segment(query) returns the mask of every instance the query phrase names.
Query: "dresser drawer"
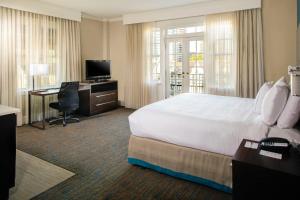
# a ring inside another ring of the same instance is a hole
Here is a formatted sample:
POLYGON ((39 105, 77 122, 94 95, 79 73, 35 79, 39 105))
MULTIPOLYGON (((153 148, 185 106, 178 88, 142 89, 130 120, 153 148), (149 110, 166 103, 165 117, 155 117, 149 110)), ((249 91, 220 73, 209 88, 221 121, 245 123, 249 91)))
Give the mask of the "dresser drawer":
POLYGON ((100 104, 103 103, 113 101, 117 101, 118 98, 117 93, 116 91, 111 91, 107 92, 93 93, 92 93, 91 97, 91 101, 92 105, 100 104))
POLYGON ((101 103, 93 104, 91 109, 91 113, 94 114, 95 114, 111 110, 118 107, 118 101, 116 100, 111 100, 113 101, 109 101, 101 103))

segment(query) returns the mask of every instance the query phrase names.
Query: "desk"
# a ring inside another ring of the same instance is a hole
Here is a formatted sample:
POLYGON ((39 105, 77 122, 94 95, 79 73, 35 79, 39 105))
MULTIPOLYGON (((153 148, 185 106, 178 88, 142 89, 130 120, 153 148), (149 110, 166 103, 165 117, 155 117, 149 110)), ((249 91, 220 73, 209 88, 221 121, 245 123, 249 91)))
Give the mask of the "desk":
MULTIPOLYGON (((44 90, 39 90, 29 91, 28 94, 28 101, 29 107, 28 105, 29 113, 28 115, 29 119, 29 125, 31 125, 33 127, 38 128, 44 130, 45 130, 46 123, 45 118, 45 97, 48 96, 52 95, 56 95, 58 94, 60 89, 58 88, 53 88, 44 90), (40 96, 42 99, 42 127, 36 125, 32 122, 31 115, 31 96, 40 96)), ((81 85, 80 84, 79 91, 87 90, 87 88, 85 86, 81 85)))
MULTIPOLYGON (((81 115, 85 115, 87 116, 99 114, 116 108, 118 107, 118 85, 117 81, 110 80, 105 82, 95 83, 80 83, 79 90, 78 89, 79 95, 79 107, 78 111, 81 115)), ((29 125, 44 130, 46 125, 45 116, 45 97, 51 95, 55 95, 59 93, 59 88, 54 88, 54 89, 31 91, 30 90, 28 94, 29 112, 29 125), (36 126, 32 123, 31 116, 31 96, 40 96, 42 99, 42 127, 36 126)))
POLYGON ((28 94, 28 100, 29 108, 28 106, 29 112, 28 116, 29 118, 29 125, 30 125, 37 128, 45 130, 45 98, 46 96, 55 95, 59 93, 59 88, 54 88, 56 89, 41 90, 29 91, 28 94), (43 115, 42 122, 42 127, 37 126, 32 123, 31 116, 31 96, 38 96, 42 97, 42 117, 43 115))

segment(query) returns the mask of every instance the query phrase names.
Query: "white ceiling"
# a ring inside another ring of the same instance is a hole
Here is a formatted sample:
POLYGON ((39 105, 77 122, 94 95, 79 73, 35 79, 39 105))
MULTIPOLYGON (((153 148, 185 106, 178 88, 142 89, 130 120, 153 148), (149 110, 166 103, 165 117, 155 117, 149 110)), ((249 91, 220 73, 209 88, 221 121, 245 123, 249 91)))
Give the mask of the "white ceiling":
POLYGON ((115 18, 120 17, 125 14, 142 12, 147 11, 164 8, 179 6, 208 1, 214 1, 212 0, 40 0, 40 1, 59 6, 76 10, 88 15, 99 18, 106 19, 115 18))

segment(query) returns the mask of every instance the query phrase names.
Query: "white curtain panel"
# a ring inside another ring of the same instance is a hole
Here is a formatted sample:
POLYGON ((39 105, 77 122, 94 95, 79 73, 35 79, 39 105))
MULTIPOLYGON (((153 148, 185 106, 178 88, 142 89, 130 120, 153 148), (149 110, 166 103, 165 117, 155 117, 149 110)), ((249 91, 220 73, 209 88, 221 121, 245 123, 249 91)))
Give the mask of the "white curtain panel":
MULTIPOLYGON (((32 78, 29 73, 30 64, 49 64, 49 74, 45 76, 38 76, 35 80, 35 89, 46 88, 59 87, 62 81, 80 80, 81 73, 80 38, 80 27, 78 22, 22 11, 0 7, 0 104, 16 107, 22 110, 21 118, 18 115, 18 125, 23 124, 28 122, 28 91, 32 89, 32 78)), ((33 120, 41 120, 41 98, 33 98, 32 107, 33 120)), ((57 115, 56 111, 50 110, 47 105, 46 117, 57 115)), ((55 101, 54 96, 46 99, 47 104, 51 101, 55 101)))
POLYGON ((236 73, 237 47, 236 24, 236 13, 225 13, 223 14, 209 15, 205 17, 205 23, 206 27, 205 36, 205 60, 204 58, 205 66, 205 85, 206 93, 218 95, 231 96, 236 96, 236 73))
POLYGON ((143 24, 135 24, 127 25, 126 30, 127 56, 127 62, 125 86, 125 107, 132 108, 136 109, 148 104, 159 100, 164 99, 164 77, 161 73, 159 81, 157 77, 153 77, 153 72, 155 65, 160 64, 160 60, 158 64, 155 59, 160 59, 160 55, 157 55, 154 51, 154 46, 155 41, 159 41, 159 34, 155 34, 156 31, 160 32, 154 23, 147 23, 143 24))
POLYGON ((159 27, 158 28, 156 23, 143 23, 143 47, 144 45, 143 54, 143 78, 144 76, 143 84, 144 98, 142 101, 143 106, 160 100, 165 99, 165 76, 163 64, 164 59, 163 52, 160 47, 163 46, 161 38, 161 31, 159 27))

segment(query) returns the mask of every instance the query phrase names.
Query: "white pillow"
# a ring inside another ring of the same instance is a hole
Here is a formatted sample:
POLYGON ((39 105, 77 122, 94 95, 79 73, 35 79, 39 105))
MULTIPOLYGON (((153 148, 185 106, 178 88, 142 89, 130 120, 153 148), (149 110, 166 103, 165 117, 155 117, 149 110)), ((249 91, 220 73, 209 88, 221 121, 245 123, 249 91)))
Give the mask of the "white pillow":
POLYGON ((265 83, 264 83, 262 87, 259 90, 255 100, 254 112, 258 114, 261 114, 261 109, 263 100, 268 91, 272 88, 272 82, 267 82, 265 83))
POLYGON ((288 94, 289 96, 289 91, 288 86, 284 79, 285 78, 281 79, 276 82, 272 88, 268 91, 263 100, 262 107, 262 118, 264 123, 270 126, 274 125, 278 119, 284 108, 287 102, 288 94))
POLYGON ((298 121, 300 116, 300 97, 296 96, 289 96, 289 98, 286 105, 277 122, 277 126, 280 128, 285 129, 293 128, 298 121))

